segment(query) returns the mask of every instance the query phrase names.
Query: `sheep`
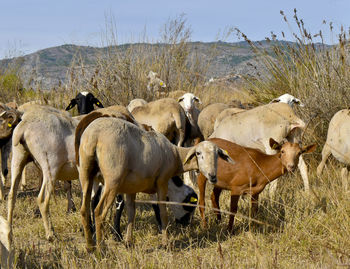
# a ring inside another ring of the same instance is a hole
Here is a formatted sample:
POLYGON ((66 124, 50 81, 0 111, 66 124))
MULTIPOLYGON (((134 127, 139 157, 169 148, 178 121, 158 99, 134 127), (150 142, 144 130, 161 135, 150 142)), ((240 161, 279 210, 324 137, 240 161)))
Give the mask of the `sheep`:
POLYGON ((222 120, 227 117, 235 114, 241 112, 246 111, 245 109, 233 107, 234 108, 228 108, 219 113, 219 114, 216 118, 214 125, 214 130, 219 126, 222 120))
POLYGON ((138 123, 149 125, 155 130, 161 133, 166 136, 169 140, 174 142, 179 146, 183 145, 185 139, 186 117, 185 113, 180 104, 175 100, 171 98, 166 98, 153 101, 148 103, 142 106, 135 108, 131 113, 138 123))
POLYGON ((94 106, 94 104, 101 108, 103 108, 102 104, 93 94, 86 91, 85 91, 78 93, 76 97, 71 100, 70 104, 66 107, 66 111, 72 109, 76 104, 78 109, 79 115, 86 114, 94 110, 93 104, 94 106))
POLYGON ((292 107, 293 107, 294 103, 295 104, 299 105, 300 107, 304 107, 304 104, 297 98, 291 95, 286 93, 272 100, 270 103, 275 103, 279 102, 286 103, 292 107))
MULTIPOLYGON (((305 123, 299 118, 295 114, 293 110, 288 104, 282 103, 273 103, 257 107, 243 112, 241 112, 224 118, 214 131, 210 138, 220 138, 225 139, 243 146, 259 149, 267 154, 273 154, 276 152, 269 147, 269 138, 272 138, 279 142, 286 138, 291 142, 299 142, 302 132, 305 128, 305 123)), ((304 183, 305 192, 309 193, 309 184, 306 165, 302 157, 301 157, 298 164, 304 183)), ((270 193, 273 194, 277 186, 277 180, 270 185, 270 193)))
POLYGON ((320 163, 317 168, 317 176, 320 177, 329 156, 332 154, 337 160, 346 165, 346 167, 342 168, 341 173, 342 182, 344 189, 348 190, 348 167, 350 163, 350 143, 348 135, 350 131, 350 109, 344 109, 337 112, 332 118, 329 124, 328 132, 326 141, 322 151, 322 159, 320 163))
MULTIPOLYGON (((218 138, 212 138, 208 140, 212 142, 219 147, 227 151, 229 155, 236 163, 230 164, 219 159, 218 163, 217 178, 208 181, 215 186, 214 187, 211 197, 213 208, 220 209, 219 204, 219 197, 222 190, 229 190, 231 193, 231 213, 228 226, 229 232, 233 232, 234 217, 237 212, 237 206, 240 195, 248 194, 251 196, 252 204, 252 212, 256 213, 258 205, 258 197, 267 184, 271 182, 287 172, 292 172, 295 168, 302 153, 311 153, 317 148, 315 144, 300 148, 299 143, 292 143, 285 141, 280 144, 271 138, 269 140, 271 148, 278 151, 275 155, 267 155, 259 150, 241 146, 226 140, 218 138)), ((206 221, 204 216, 206 177, 200 173, 198 177, 199 197, 200 212, 202 219, 202 225, 206 227, 206 221)), ((216 210, 217 219, 221 220, 220 212, 216 210)))
MULTIPOLYGON (((167 195, 168 181, 172 176, 191 170, 198 169, 207 177, 212 178, 216 177, 217 156, 219 155, 228 160, 233 162, 227 154, 210 142, 204 141, 191 148, 183 148, 175 146, 163 135, 153 131, 147 132, 128 122, 115 118, 99 118, 86 127, 80 139, 79 154, 79 176, 83 193, 83 200, 81 210, 82 221, 88 251, 93 250, 94 244, 90 227, 91 222, 90 215, 90 201, 93 179, 97 172, 101 172, 105 189, 101 198, 95 210, 96 234, 97 243, 100 247, 102 240, 102 225, 109 208, 113 202, 117 193, 125 193, 128 219, 126 239, 127 246, 132 243, 132 232, 135 213, 135 197, 137 192, 153 193, 157 192, 159 201, 164 201, 167 195)), ((163 244, 167 239, 166 231, 167 219, 165 204, 159 204, 163 238, 163 244)))
POLYGON ((13 268, 13 250, 11 245, 12 231, 10 226, 8 222, 1 216, 0 217, 0 252, 1 264, 1 268, 13 268))
POLYGON ((6 182, 6 177, 8 173, 8 167, 7 162, 10 152, 12 140, 12 134, 13 130, 20 121, 21 114, 15 109, 10 108, 5 104, 0 104, 0 139, 1 161, 1 168, 0 175, 1 173, 0 186, 0 200, 4 200, 4 186, 6 182))
POLYGON ((127 107, 127 108, 130 113, 137 107, 142 106, 148 103, 143 99, 139 98, 131 100, 128 106, 127 107))
MULTIPOLYGON (((171 202, 188 203, 196 204, 197 200, 197 195, 194 190, 182 182, 177 176, 169 180, 168 189, 169 190, 168 197, 171 202)), ((76 154, 79 152, 80 138, 86 127, 92 122, 101 117, 116 116, 114 115, 103 114, 99 112, 108 112, 108 107, 91 113, 80 121, 76 129, 75 144, 76 154)), ((176 222, 184 225, 188 225, 194 212, 195 207, 172 205, 171 204, 170 208, 173 213, 175 217, 176 222)), ((122 237, 120 230, 120 220, 122 212, 124 205, 124 200, 122 196, 117 196, 117 210, 114 223, 114 231, 117 239, 121 239, 122 237)), ((156 218, 159 226, 161 225, 159 211, 159 207, 156 205, 152 205, 155 212, 156 218)), ((140 125, 133 119, 130 118, 126 120, 147 131, 154 131, 151 129, 147 128, 146 129, 144 125, 140 125)), ((96 190, 97 194, 92 203, 97 205, 101 192, 100 190, 96 190)), ((76 161, 78 161, 78 157, 76 157, 76 161)))
POLYGON ((159 76, 156 72, 150 71, 147 77, 149 80, 147 87, 148 92, 152 94, 152 95, 156 95, 159 99, 159 97, 164 97, 166 93, 165 91, 166 85, 159 77, 159 76))
POLYGON ((214 125, 216 118, 220 113, 221 112, 226 109, 229 108, 229 105, 222 103, 215 103, 205 107, 200 113, 198 117, 198 125, 201 132, 204 138, 205 139, 206 139, 213 133, 214 129, 214 125))
MULTIPOLYGON (((78 172, 75 162, 75 152, 74 148, 75 130, 82 116, 75 117, 71 117, 68 112, 64 112, 50 107, 38 106, 34 109, 30 109, 23 114, 22 119, 13 132, 12 156, 11 171, 12 169, 11 182, 11 188, 8 197, 8 221, 12 226, 13 213, 19 181, 24 167, 30 161, 35 160, 38 165, 41 169, 43 176, 43 181, 39 195, 37 200, 44 223, 46 238, 50 240, 53 238, 53 233, 52 226, 49 214, 49 200, 55 183, 57 179, 62 179, 68 181, 78 178, 78 172)), ((110 111, 110 113, 116 113, 119 117, 123 117, 123 113, 127 113, 131 119, 132 117, 125 107, 121 106, 116 106, 109 108, 103 108, 102 111, 110 111)), ((70 196, 69 203, 69 207, 72 207, 72 200, 70 196)))
POLYGON ((198 117, 200 113, 200 110, 196 107, 196 103, 201 104, 202 104, 201 100, 198 97, 191 93, 185 93, 185 94, 178 98, 178 101, 183 109, 184 109, 186 115, 189 123, 186 127, 186 131, 187 135, 186 134, 186 139, 192 140, 195 139, 204 140, 203 136, 198 126, 198 117))

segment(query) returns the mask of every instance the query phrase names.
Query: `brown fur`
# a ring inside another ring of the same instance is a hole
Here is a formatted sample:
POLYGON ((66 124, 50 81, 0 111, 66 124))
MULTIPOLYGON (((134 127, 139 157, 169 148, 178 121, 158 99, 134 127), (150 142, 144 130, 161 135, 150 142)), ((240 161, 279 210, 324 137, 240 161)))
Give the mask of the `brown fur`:
MULTIPOLYGON (((219 159, 218 162, 217 180, 211 197, 212 203, 214 208, 219 209, 219 197, 222 190, 230 190, 231 194, 231 213, 234 213, 230 217, 228 229, 232 232, 234 220, 234 215, 237 211, 237 206, 240 195, 250 194, 252 197, 253 212, 257 210, 258 200, 258 196, 267 184, 281 176, 288 170, 293 170, 297 165, 299 158, 302 153, 308 153, 314 151, 316 147, 314 144, 307 147, 300 148, 299 144, 286 142, 282 146, 277 144, 273 139, 270 139, 270 145, 275 147, 279 152, 273 155, 267 155, 259 150, 241 146, 226 140, 216 138, 208 139, 221 148, 227 151, 229 155, 236 163, 232 165, 219 159)), ((200 193, 199 204, 205 206, 205 196, 206 178, 200 173, 197 179, 200 193)), ((204 214, 204 207, 200 207, 200 211, 203 225, 206 225, 204 214)), ((220 213, 217 213, 217 219, 221 219, 220 213)))

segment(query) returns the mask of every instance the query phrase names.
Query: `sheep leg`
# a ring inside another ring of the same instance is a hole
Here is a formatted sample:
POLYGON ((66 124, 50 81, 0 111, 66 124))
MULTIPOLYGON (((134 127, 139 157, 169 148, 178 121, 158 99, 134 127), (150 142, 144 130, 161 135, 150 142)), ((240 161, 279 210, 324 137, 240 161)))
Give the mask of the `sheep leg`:
POLYGON ((11 174, 11 186, 10 191, 8 195, 8 221, 10 226, 12 226, 13 214, 17 193, 18 188, 21 177, 22 172, 24 167, 27 162, 28 157, 28 153, 27 153, 22 145, 18 145, 18 146, 12 148, 13 154, 12 153, 11 169, 12 173, 11 174))
POLYGON ((102 246, 103 240, 103 229, 104 221, 109 209, 112 205, 115 199, 116 193, 115 188, 112 188, 107 184, 106 183, 103 193, 99 202, 94 211, 95 215, 96 235, 97 246, 102 246))
POLYGON ((116 204, 117 208, 116 213, 114 217, 114 226, 113 233, 114 235, 117 240, 122 240, 122 236, 120 227, 121 217, 124 207, 125 202, 124 201, 123 196, 122 194, 118 194, 116 200, 116 204))
POLYGON ((298 167, 300 171, 302 179, 303 179, 304 187, 306 193, 309 193, 310 189, 309 187, 308 170, 305 162, 302 155, 299 158, 298 167))
POLYGON ((135 216, 135 202, 136 194, 127 194, 126 197, 126 204, 128 221, 127 230, 125 240, 126 246, 130 246, 132 245, 133 235, 132 236, 134 222, 135 216))
POLYGON ((217 222, 221 221, 221 217, 219 201, 220 195, 222 191, 222 189, 216 187, 215 186, 211 195, 212 207, 216 210, 214 211, 215 213, 217 218, 217 222))
POLYGON ((237 212, 238 208, 239 195, 232 195, 231 193, 230 210, 231 214, 229 219, 228 230, 232 235, 234 232, 233 228, 235 216, 237 212))
POLYGON ((80 172, 80 179, 82 190, 83 195, 82 199, 82 203, 80 213, 81 211, 82 222, 84 230, 84 233, 87 244, 87 249, 90 253, 92 251, 95 244, 92 238, 92 233, 93 229, 90 212, 91 196, 93 184, 93 179, 90 172, 84 169, 80 169, 79 174, 80 172))
POLYGON ((331 148, 328 146, 327 141, 323 148, 322 153, 322 159, 320 163, 317 168, 317 176, 320 177, 321 175, 327 160, 331 153, 331 148))
POLYGON ((199 209, 202 220, 202 226, 204 229, 207 225, 205 217, 205 197, 206 183, 206 179, 203 174, 200 173, 197 178, 197 180, 199 191, 199 209))
POLYGON ((348 178, 349 172, 347 167, 343 167, 345 168, 342 168, 341 172, 342 186, 345 191, 349 190, 348 189, 348 178))
POLYGON ((26 173, 27 175, 26 171, 27 167, 26 169, 27 166, 25 166, 22 173, 21 179, 21 183, 20 187, 22 191, 26 189, 27 182, 26 179, 26 173))
POLYGON ((76 208, 73 199, 72 194, 72 190, 71 181, 64 181, 64 190, 66 191, 67 195, 68 206, 67 207, 67 213, 72 212, 76 212, 76 208))
POLYGON ((46 172, 43 172, 43 183, 37 199, 38 206, 43 219, 45 231, 46 233, 46 237, 49 241, 53 239, 53 229, 49 211, 49 203, 55 181, 55 177, 52 177, 50 171, 47 169, 42 169, 46 172))
MULTIPOLYGON (((168 219, 166 206, 164 203, 160 203, 159 205, 161 221, 162 241, 162 245, 166 245, 167 243, 167 231, 168 219)), ((163 186, 158 186, 157 193, 159 202, 163 201, 167 201, 166 200, 168 189, 168 181, 165 181, 165 184, 161 185, 163 186)), ((160 182, 161 182, 160 178, 159 181, 160 182)))

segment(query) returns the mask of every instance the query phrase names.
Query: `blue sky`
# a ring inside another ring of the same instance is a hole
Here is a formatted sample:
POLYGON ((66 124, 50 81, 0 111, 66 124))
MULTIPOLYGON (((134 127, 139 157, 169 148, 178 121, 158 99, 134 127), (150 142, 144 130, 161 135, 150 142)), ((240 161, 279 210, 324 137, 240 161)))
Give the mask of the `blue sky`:
MULTIPOLYGON (((269 35, 271 30, 278 34, 282 31, 290 32, 278 11, 283 10, 292 23, 293 9, 297 8, 299 18, 303 18, 307 28, 315 33, 321 29, 327 31, 328 27, 322 26, 322 20, 332 21, 337 32, 343 24, 347 29, 350 25, 350 0, 264 0, 231 1, 225 0, 174 0, 170 1, 162 0, 114 0, 100 0, 96 1, 86 0, 1 0, 0 19, 0 58, 26 54, 49 47, 67 44, 102 46, 102 33, 106 28, 106 18, 114 18, 117 29, 119 43, 140 41, 140 36, 146 28, 146 35, 150 40, 157 41, 161 27, 169 20, 184 13, 187 19, 187 24, 192 30, 191 41, 215 41, 219 33, 230 27, 238 27, 253 40, 260 40, 269 35)), ((233 36, 226 41, 233 42, 238 40, 233 36)), ((329 35, 326 43, 332 43, 329 35)), ((296 26, 291 23, 292 28, 296 26)))

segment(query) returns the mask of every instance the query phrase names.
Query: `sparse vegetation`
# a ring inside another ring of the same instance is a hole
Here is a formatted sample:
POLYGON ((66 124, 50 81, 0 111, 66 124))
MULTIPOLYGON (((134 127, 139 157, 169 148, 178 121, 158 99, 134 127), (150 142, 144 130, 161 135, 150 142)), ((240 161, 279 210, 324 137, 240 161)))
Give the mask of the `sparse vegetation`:
MULTIPOLYGON (((140 203, 137 208, 135 231, 135 246, 127 249, 122 243, 114 241, 112 235, 108 232, 106 253, 87 254, 83 237, 80 213, 65 215, 66 201, 61 182, 57 182, 57 190, 50 207, 57 237, 54 242, 46 242, 42 221, 34 216, 36 191, 38 177, 34 170, 30 174, 30 190, 20 193, 14 214, 14 239, 16 250, 16 264, 18 268, 253 268, 346 268, 350 266, 350 195, 342 187, 338 163, 330 160, 322 176, 317 179, 316 172, 319 155, 313 154, 307 157, 312 194, 307 195, 303 192, 301 176, 297 173, 282 177, 276 195, 272 200, 263 194, 256 222, 249 218, 248 199, 241 200, 235 224, 237 232, 232 236, 226 233, 227 215, 219 225, 215 221, 214 214, 207 209, 208 229, 201 228, 199 214, 197 210, 191 226, 185 228, 172 224, 169 228, 169 245, 162 249, 153 212, 147 203, 140 203)), ((339 109, 349 107, 349 48, 348 33, 342 29, 337 43, 330 46, 326 45, 321 31, 315 36, 308 32, 295 12, 295 20, 299 32, 295 34, 295 42, 276 43, 273 37, 265 42, 273 42, 273 59, 263 42, 261 47, 241 33, 249 43, 265 68, 258 71, 266 73, 260 77, 248 78, 243 90, 228 88, 226 84, 205 84, 204 78, 210 61, 202 63, 200 55, 190 55, 187 44, 191 35, 182 16, 166 25, 162 41, 157 47, 132 45, 128 46, 125 54, 118 54, 118 47, 112 46, 99 56, 95 69, 90 73, 78 54, 71 64, 67 85, 60 85, 51 91, 24 89, 19 91, 20 79, 16 74, 11 87, 5 88, 2 78, 6 73, 0 73, 0 90, 2 101, 11 101, 14 97, 19 103, 34 99, 51 100, 57 107, 64 108, 78 90, 90 90, 105 104, 125 104, 134 97, 153 99, 146 91, 146 73, 150 69, 159 73, 171 90, 185 90, 197 93, 205 104, 216 102, 229 102, 234 97, 248 102, 265 103, 277 96, 287 92, 298 97, 306 104, 305 108, 298 109, 301 118, 311 122, 305 135, 307 143, 317 141, 319 152, 323 145, 329 120, 339 109), (189 57, 195 57, 194 65, 189 65, 189 57), (314 38, 319 38, 320 42, 316 43, 314 38)), ((74 184, 75 204, 80 205, 80 190, 78 180, 74 184)), ((229 193, 221 196, 222 209, 228 211, 229 193)), ((6 217, 6 203, 0 202, 0 214, 6 217)), ((122 229, 126 224, 126 216, 122 221, 122 229)), ((142 194, 138 199, 147 199, 142 194)), ((112 35, 111 45, 115 43, 112 35)))

